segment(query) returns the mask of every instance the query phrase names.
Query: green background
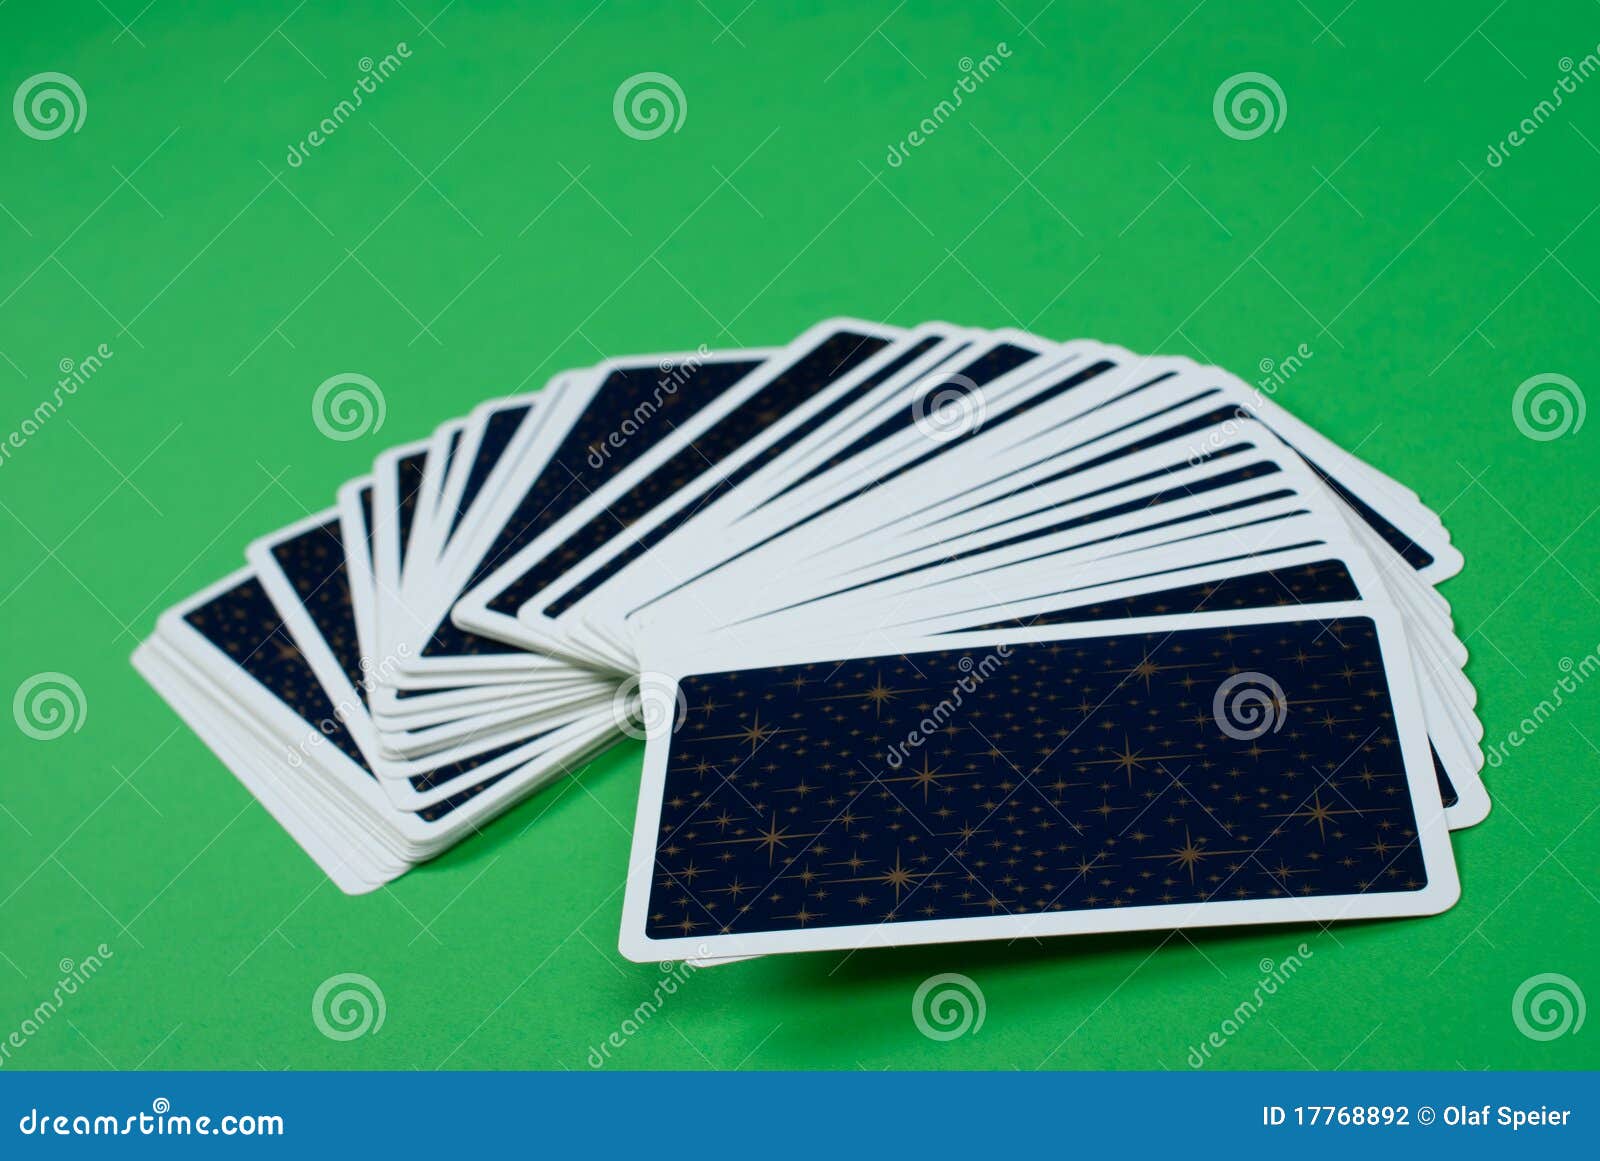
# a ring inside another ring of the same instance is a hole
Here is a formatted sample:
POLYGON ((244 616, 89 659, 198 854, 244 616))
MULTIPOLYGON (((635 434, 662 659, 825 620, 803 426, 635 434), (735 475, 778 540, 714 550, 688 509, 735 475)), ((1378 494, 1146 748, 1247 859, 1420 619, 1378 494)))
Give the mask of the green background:
MULTIPOLYGON (((0 96, 43 70, 72 74, 89 105, 79 132, 37 142, 0 116, 0 436, 51 395, 59 364, 108 343, 114 357, 0 468, 0 693, 45 670, 72 675, 88 702, 79 731, 45 743, 0 724, 0 1039, 54 989, 58 963, 109 946, 107 967, 5 1065, 14 1068, 576 1068, 655 988, 661 969, 624 963, 614 948, 640 748, 627 744, 385 891, 350 899, 336 891, 126 663, 159 611, 239 565, 247 540, 321 508, 378 453, 493 395, 535 388, 560 369, 623 353, 780 343, 824 315, 1021 327, 1208 359, 1247 375, 1306 344, 1314 354, 1277 396, 1293 411, 1414 489, 1445 518, 1468 565, 1447 587, 1489 740, 1501 739, 1600 638, 1599 420, 1552 442, 1525 438, 1511 420, 1517 384, 1548 371, 1594 387, 1600 300, 1600 78, 1584 84, 1498 169, 1485 156, 1600 40, 1595 4, 1176 3, 775 4, 487 3, 382 0, 191 4, 130 0, 13 0, 0 8, 0 96), (388 399, 383 430, 349 444, 319 435, 309 408, 317 384, 343 370, 371 375, 388 399), (344 1044, 318 1034, 309 1013, 317 984, 344 970, 370 975, 388 1001, 382 1031, 344 1044), (680 132, 634 141, 612 121, 613 92, 643 70, 674 76, 688 100, 680 132), (1267 72, 1287 96, 1280 131, 1235 141, 1213 121, 1212 96, 1228 76, 1267 72), (298 169, 285 156, 354 86, 360 61, 405 41, 412 57, 298 169), (1013 55, 898 169, 885 155, 1000 41, 1013 55)), ((1456 841, 1465 894, 1440 918, 1301 929, 1217 931, 785 957, 697 974, 625 1043, 610 1068, 1174 1068, 1253 991, 1260 965, 1307 943, 1314 955, 1208 1068, 1576 1067, 1600 1064, 1600 1027, 1538 1043, 1515 1028, 1510 998, 1528 976, 1561 971, 1600 1000, 1599 685, 1585 688, 1488 779, 1495 813, 1456 841), (982 1031, 940 1044, 913 1027, 911 993, 933 972, 967 973, 987 998, 982 1031)))

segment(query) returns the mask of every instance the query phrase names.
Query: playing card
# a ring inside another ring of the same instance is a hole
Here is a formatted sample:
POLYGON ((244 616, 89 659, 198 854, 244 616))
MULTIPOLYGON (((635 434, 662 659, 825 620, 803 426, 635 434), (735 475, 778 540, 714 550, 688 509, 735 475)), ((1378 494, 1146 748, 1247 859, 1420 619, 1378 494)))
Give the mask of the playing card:
POLYGON ((1161 928, 1429 914, 1450 906, 1459 891, 1412 675, 1393 612, 1355 602, 1337 616, 1308 619, 1296 609, 1128 621, 1109 636, 1102 627, 986 633, 942 650, 852 658, 810 653, 751 668, 704 668, 675 678, 682 711, 651 733, 622 922, 621 951, 640 962, 683 954, 735 955, 1161 928), (1351 675, 1325 687, 1301 654, 1331 650, 1351 675))
POLYGON ((387 883, 622 739, 646 740, 619 947, 628 958, 717 964, 784 952, 1130 930, 1431 915, 1459 892, 1449 834, 1490 811, 1469 658, 1438 585, 1464 566, 1441 520, 1418 495, 1289 413, 1272 391, 1188 358, 1144 355, 1114 345, 934 322, 903 328, 834 317, 781 346, 617 357, 557 374, 539 391, 472 402, 353 467, 333 506, 250 543, 244 568, 163 614, 133 663, 339 888, 355 894, 387 883))

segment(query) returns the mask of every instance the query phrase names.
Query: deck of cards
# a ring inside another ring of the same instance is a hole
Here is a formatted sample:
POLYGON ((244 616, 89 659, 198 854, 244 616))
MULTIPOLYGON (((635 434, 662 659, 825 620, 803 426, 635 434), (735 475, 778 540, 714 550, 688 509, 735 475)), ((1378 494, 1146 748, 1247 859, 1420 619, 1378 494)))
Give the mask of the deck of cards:
POLYGON ((149 681, 342 890, 377 888, 629 736, 646 742, 622 915, 621 952, 639 962, 1098 932, 1426 915, 1451 907, 1459 890, 1449 834, 1487 815, 1475 698, 1447 605, 1434 588, 1463 564, 1440 520, 1411 492, 1290 416, 1264 389, 1183 358, 1141 356, 1110 345, 932 323, 910 330, 834 318, 781 347, 627 357, 559 375, 537 393, 486 402, 423 441, 387 451, 325 511, 249 544, 244 568, 164 614, 133 660, 149 681))

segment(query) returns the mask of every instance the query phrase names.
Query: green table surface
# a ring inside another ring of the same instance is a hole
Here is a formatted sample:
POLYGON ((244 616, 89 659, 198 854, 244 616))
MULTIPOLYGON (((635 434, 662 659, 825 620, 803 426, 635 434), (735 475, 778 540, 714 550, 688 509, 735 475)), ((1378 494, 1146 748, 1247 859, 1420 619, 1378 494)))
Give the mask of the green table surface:
POLYGON ((588 1068, 591 1050, 622 1029, 607 1068, 1182 1068, 1277 963, 1306 943, 1303 968, 1214 1050, 1206 1068, 1573 1068, 1600 1065, 1600 1027, 1539 1041, 1518 1030, 1511 1001, 1525 979, 1559 972, 1600 1000, 1600 680, 1579 687, 1488 775, 1493 815, 1455 840, 1463 899, 1436 918, 792 956, 698 973, 636 1021, 664 973, 614 951, 641 747, 621 745, 444 856, 365 898, 343 897, 127 664, 160 611, 239 565, 248 540, 320 509, 377 454, 496 394, 533 390, 558 370, 632 352, 781 343, 824 315, 1021 327, 1210 360, 1245 374, 1309 350, 1278 400, 1413 489, 1443 516, 1468 563, 1447 585, 1488 742, 1502 740, 1600 641, 1600 419, 1543 441, 1513 422, 1512 396, 1528 377, 1554 372, 1594 391, 1600 283, 1600 11, 1591 3, 1139 3, 806 4, 325 0, 221 4, 14 0, 0 8, 0 97, 50 70, 72 76, 87 103, 75 131, 41 141, 0 117, 0 430, 13 433, 101 343, 112 354, 0 460, 0 694, 45 671, 69 674, 85 696, 76 731, 46 742, 0 728, 0 1035, 6 1068, 588 1068), (346 370, 372 376, 387 398, 382 430, 347 443, 319 435, 309 405, 318 383, 346 370), (941 971, 969 975, 986 1001, 982 1030, 945 1043, 918 1033, 910 1002, 920 982, 941 971), (310 1016, 317 986, 341 971, 368 975, 386 998, 382 1029, 349 1042, 328 1039, 310 1016), (619 131, 612 98, 625 78, 650 70, 671 75, 687 103, 678 130, 644 141, 619 131), (1276 130, 1242 140, 1219 129, 1212 102, 1224 80, 1248 71, 1273 77, 1285 103, 1276 130), (410 55, 298 166, 288 154, 401 41, 410 55), (91 953, 102 968, 39 1023, 34 1010, 91 953), (987 54, 997 62, 948 118, 933 111, 987 54), (931 116, 937 127, 893 166, 889 149, 931 116), (1491 166, 1488 153, 1527 117, 1534 128, 1491 166))

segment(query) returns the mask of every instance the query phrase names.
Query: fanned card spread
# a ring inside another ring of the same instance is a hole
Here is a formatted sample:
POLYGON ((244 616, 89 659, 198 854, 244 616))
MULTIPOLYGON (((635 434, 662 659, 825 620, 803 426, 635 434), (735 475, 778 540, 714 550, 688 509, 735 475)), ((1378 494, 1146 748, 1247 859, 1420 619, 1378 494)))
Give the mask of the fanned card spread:
POLYGON ((558 375, 538 393, 486 402, 420 441, 386 451, 325 510, 248 545, 245 567, 167 612, 133 657, 137 668, 344 892, 369 892, 475 832, 488 820, 622 740, 645 741, 619 945, 629 959, 717 962, 775 953, 1134 930, 1427 915, 1449 908, 1459 891, 1449 834, 1487 816, 1475 695, 1440 584, 1463 566, 1439 518, 1416 496, 1222 369, 1100 344, 932 323, 909 330, 835 318, 782 347, 629 357, 558 375))

